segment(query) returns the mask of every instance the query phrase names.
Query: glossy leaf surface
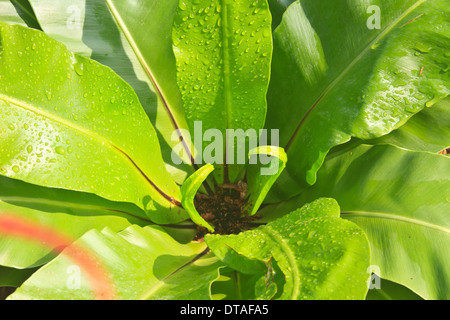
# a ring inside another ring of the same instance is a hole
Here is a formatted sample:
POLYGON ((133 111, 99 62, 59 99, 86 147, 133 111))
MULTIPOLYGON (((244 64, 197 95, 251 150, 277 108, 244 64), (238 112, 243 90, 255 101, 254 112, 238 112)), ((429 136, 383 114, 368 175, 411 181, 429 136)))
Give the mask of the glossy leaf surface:
MULTIPOLYGON (((269 79, 272 44, 270 24, 271 17, 266 0, 211 1, 205 0, 191 2, 180 0, 174 22, 173 33, 173 46, 177 64, 177 80, 181 93, 186 117, 191 133, 195 135, 194 122, 201 121, 203 132, 211 129, 220 131, 224 140, 222 147, 223 160, 221 163, 233 164, 237 161, 230 146, 236 144, 227 133, 226 129, 240 129, 244 131, 252 128, 257 130, 263 127, 266 113, 266 95, 269 79), (228 159, 231 155, 233 162, 228 159)), ((226 170, 217 183, 234 182, 235 174, 230 178, 226 170)), ((196 145, 197 152, 208 144, 204 142, 202 146, 196 145)), ((224 167, 218 166, 218 171, 224 167)))
POLYGON ((248 204, 244 210, 251 215, 256 214, 267 194, 285 167, 288 159, 284 150, 275 146, 263 146, 249 151, 250 160, 252 157, 265 157, 265 164, 261 162, 261 158, 259 160, 261 164, 248 164, 246 178, 248 186, 248 204))
POLYGON ((197 211, 194 204, 194 199, 197 192, 203 182, 214 169, 214 168, 211 164, 207 164, 195 172, 190 177, 186 179, 181 188, 182 200, 182 204, 184 208, 191 218, 192 221, 198 225, 207 228, 210 232, 214 232, 214 228, 206 221, 203 219, 197 211))
POLYGON ((152 219, 159 222, 181 221, 185 217, 180 209, 174 211, 170 208, 179 201, 179 189, 165 169, 161 156, 155 130, 146 116, 133 90, 109 68, 69 52, 65 47, 40 32, 18 26, 9 26, 2 23, 0 27, 2 51, 0 57, 0 114, 1 120, 0 129, 3 133, 0 138, 0 174, 40 185, 90 192, 112 200, 132 202, 149 212, 152 219), (131 142, 140 140, 143 147, 138 148, 131 142))
POLYGON ((189 300, 210 298, 210 284, 219 277, 219 268, 223 267, 218 259, 205 252, 206 244, 194 244, 182 245, 172 239, 165 231, 158 227, 144 227, 132 226, 119 233, 112 232, 109 228, 100 232, 94 230, 87 233, 71 246, 67 248, 55 259, 43 267, 22 285, 9 299, 92 299, 96 297, 120 299, 184 299, 189 300), (85 260, 94 261, 95 269, 81 269, 88 263, 81 263, 73 257, 81 257, 85 260), (79 280, 73 278, 76 274, 67 271, 74 270, 79 266, 79 280), (96 280, 90 279, 90 275, 99 273, 103 276, 96 280), (50 279, 47 274, 54 274, 50 279), (101 283, 102 278, 106 283, 101 283))
POLYGON ((450 159, 443 155, 420 152, 407 151, 391 146, 362 146, 346 149, 334 153, 326 160, 318 175, 318 182, 299 196, 279 205, 265 207, 260 214, 270 216, 271 212, 276 213, 269 219, 274 219, 278 216, 289 213, 293 209, 318 197, 334 197, 341 207, 341 216, 359 225, 367 235, 371 248, 371 264, 379 267, 381 277, 404 285, 426 299, 448 299, 450 278, 448 263, 450 256, 450 250, 448 244, 450 240, 450 222, 449 218, 450 206, 448 199, 450 192, 450 159))
POLYGON ((445 0, 433 1, 376 1, 369 4, 358 0, 346 1, 306 1, 293 3, 285 12, 282 22, 274 32, 274 53, 271 82, 268 95, 267 128, 280 129, 280 145, 285 148, 290 160, 277 185, 271 192, 272 202, 291 197, 316 181, 316 174, 330 148, 348 141, 352 137, 371 139, 384 135, 404 124, 409 118, 427 106, 431 106, 449 94, 447 69, 448 59, 447 49, 450 44, 448 19, 444 18, 449 10, 445 0))
POLYGON ((426 151, 436 153, 450 146, 450 99, 446 98, 429 108, 426 108, 412 117, 405 125, 385 136, 375 139, 364 141, 364 143, 371 144, 392 144, 406 149, 420 151, 426 151))
POLYGON ((58 189, 45 188, 0 176, 0 222, 5 222, 12 218, 23 227, 16 229, 12 226, 0 230, 0 265, 21 268, 28 268, 44 264, 51 260, 63 246, 75 240, 86 232, 92 229, 102 230, 106 226, 115 231, 121 231, 132 224, 143 225, 151 223, 144 211, 133 205, 108 201, 97 196, 90 194, 58 189), (48 239, 50 234, 58 234, 58 240, 49 243, 48 239), (47 235, 39 236, 39 230, 47 230, 47 235))
POLYGON ((367 291, 366 281, 368 277, 366 271, 369 264, 369 252, 367 239, 362 231, 354 224, 339 218, 339 205, 332 199, 319 199, 279 219, 257 228, 234 235, 223 236, 207 235, 204 239, 216 256, 231 267, 244 273, 250 273, 240 269, 244 266, 248 266, 249 261, 269 263, 274 258, 283 273, 285 280, 285 285, 277 289, 283 291, 279 299, 363 299, 367 291))
POLYGON ((172 160, 171 150, 179 141, 178 136, 172 139, 173 130, 187 127, 181 102, 181 97, 176 82, 175 59, 173 55, 171 37, 173 17, 179 0, 158 1, 154 0, 137 1, 108 1, 62 0, 57 2, 50 0, 30 0, 45 33, 66 45, 71 51, 90 58, 110 67, 128 83, 132 86, 158 134, 162 153, 167 169, 180 185, 188 173, 192 172, 190 144, 188 137, 184 137, 183 147, 185 151, 181 164, 177 165, 172 160), (144 28, 153 32, 141 32, 144 28))
MULTIPOLYGON (((195 120, 210 121, 215 129, 235 114, 215 111, 237 107, 240 128, 261 128, 265 113, 255 108, 265 95, 245 92, 255 82, 263 89, 263 70, 271 57, 260 50, 262 63, 246 70, 252 48, 245 41, 270 28, 270 21, 247 20, 239 4, 249 4, 248 16, 268 15, 266 0, 247 1, 111 0, 102 1, 30 0, 46 33, 67 45, 69 49, 111 67, 114 71, 73 54, 41 34, 0 24, 0 175, 0 217, 0 263, 23 269, 48 262, 70 242, 37 241, 40 231, 22 239, 11 235, 11 221, 29 223, 41 231, 50 231, 72 240, 85 235, 32 277, 12 299, 87 299, 98 298, 147 299, 209 299, 213 282, 213 298, 250 299, 364 299, 367 288, 369 257, 368 238, 370 243, 370 262, 389 285, 378 291, 370 290, 368 298, 415 298, 448 299, 450 276, 447 266, 449 259, 449 164, 447 156, 433 154, 449 145, 448 118, 448 56, 449 41, 448 6, 444 0, 363 1, 359 0, 316 1, 268 0, 275 29, 275 57, 272 67, 267 128, 281 129, 281 144, 289 154, 288 169, 276 183, 267 202, 296 198, 263 208, 260 228, 229 236, 208 235, 205 240, 222 263, 202 243, 179 244, 160 227, 138 227, 154 221, 172 226, 180 220, 197 217, 192 199, 211 169, 206 165, 190 176, 180 190, 171 177, 180 185, 195 168, 188 134, 174 135, 174 129, 191 127, 195 120), (183 159, 192 164, 174 164, 171 149, 179 141, 184 149, 183 159), (228 87, 243 91, 245 98, 232 100, 233 95, 220 93, 228 87), (240 77, 233 78, 233 63, 243 63, 240 77), (196 119, 204 99, 209 109, 196 119), (204 58, 217 62, 209 71, 204 58), (410 152, 386 144, 427 152, 410 152), (173 49, 179 63, 177 76, 173 49), (252 101, 252 108, 239 104, 252 101), (206 12, 204 4, 216 10, 206 12), (203 7, 193 11, 191 4, 203 7), (211 36, 203 43, 204 33, 211 36), (147 115, 139 108, 138 98, 147 115), (40 187, 20 180, 47 186, 40 187)), ((275 180, 255 174, 259 167, 218 167, 219 183, 245 176, 254 214, 275 180)), ((0 21, 23 24, 24 14, 17 8, 28 0, 14 0, 16 13, 0 1, 0 21)), ((28 271, 0 267, 0 285, 22 282, 28 271)), ((185 242, 191 241, 194 230, 187 220, 173 235, 185 242)))

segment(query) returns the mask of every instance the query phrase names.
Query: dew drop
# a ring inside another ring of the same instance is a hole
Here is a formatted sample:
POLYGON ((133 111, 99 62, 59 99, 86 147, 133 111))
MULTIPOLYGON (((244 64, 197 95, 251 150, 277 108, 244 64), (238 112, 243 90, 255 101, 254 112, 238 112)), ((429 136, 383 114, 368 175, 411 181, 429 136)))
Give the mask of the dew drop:
POLYGON ((59 146, 55 148, 55 152, 61 155, 64 155, 65 153, 65 151, 63 147, 59 146))
POLYGON ((78 62, 74 64, 74 69, 77 74, 81 76, 84 74, 84 67, 83 63, 79 62, 78 62))
POLYGON ((186 11, 186 6, 185 2, 180 1, 179 5, 179 9, 184 11, 185 9, 186 11))
POLYGON ((438 98, 440 97, 434 97, 433 99, 427 102, 426 102, 425 106, 427 107, 431 107, 432 106, 441 99, 438 98))

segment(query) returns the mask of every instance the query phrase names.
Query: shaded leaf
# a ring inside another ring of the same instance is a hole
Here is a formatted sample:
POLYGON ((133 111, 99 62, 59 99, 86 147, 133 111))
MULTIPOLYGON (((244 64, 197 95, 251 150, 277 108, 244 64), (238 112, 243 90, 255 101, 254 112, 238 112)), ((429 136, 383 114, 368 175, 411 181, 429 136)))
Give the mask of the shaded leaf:
POLYGON ((405 287, 394 282, 389 281, 381 278, 380 283, 380 289, 375 288, 368 291, 366 298, 366 300, 424 300, 412 291, 405 287))
MULTIPOLYGON (((262 271, 261 273, 243 274, 229 268, 221 269, 221 277, 216 281, 212 285, 213 300, 271 300, 277 292, 277 286, 275 282, 271 282, 267 287, 267 271, 262 271)), ((279 273, 278 274, 282 276, 282 272, 278 268, 279 273)))
MULTIPOLYGON (((11 4, 13 4, 17 12, 26 24, 27 26, 35 29, 42 30, 36 17, 32 7, 31 6, 28 0, 10 0, 11 4)), ((9 21, 1 19, 0 21, 9 22, 9 21)), ((2 11, 0 10, 0 12, 4 12, 2 11)))
POLYGON ((0 266, 0 287, 18 287, 27 279, 37 270, 37 268, 25 269, 17 269, 8 267, 0 266))
POLYGON ((20 223, 25 223, 38 237, 38 230, 43 227, 51 232, 57 232, 62 240, 51 243, 45 243, 45 239, 35 239, 31 241, 22 233, 15 233, 11 234, 0 232, 0 265, 21 268, 28 268, 41 265, 53 259, 61 247, 75 240, 86 232, 92 229, 102 230, 106 226, 115 231, 119 231, 133 224, 144 225, 151 223, 143 211, 133 205, 108 201, 92 194, 77 192, 66 190, 41 187, 0 176, 0 220, 6 217, 13 217, 20 223))
POLYGON ((279 215, 287 214, 293 209, 319 197, 334 197, 341 207, 341 216, 355 223, 364 230, 369 240, 371 249, 371 264, 378 266, 382 278, 402 284, 426 299, 449 299, 450 271, 447 264, 450 259, 450 250, 448 244, 450 240, 450 222, 449 218, 450 204, 448 196, 450 192, 450 159, 446 156, 424 152, 407 151, 389 145, 371 146, 362 145, 356 148, 344 149, 329 155, 319 173, 317 183, 305 191, 299 196, 285 203, 264 208, 260 214, 275 212, 279 215))
POLYGON ((272 17, 272 29, 275 29, 280 23, 282 19, 282 16, 286 10, 289 5, 290 5, 297 0, 268 0, 268 2, 270 9, 272 17))
POLYGON ((12 24, 18 24, 26 26, 26 23, 20 15, 19 13, 12 3, 8 0, 0 0, 0 21, 6 22, 12 24))

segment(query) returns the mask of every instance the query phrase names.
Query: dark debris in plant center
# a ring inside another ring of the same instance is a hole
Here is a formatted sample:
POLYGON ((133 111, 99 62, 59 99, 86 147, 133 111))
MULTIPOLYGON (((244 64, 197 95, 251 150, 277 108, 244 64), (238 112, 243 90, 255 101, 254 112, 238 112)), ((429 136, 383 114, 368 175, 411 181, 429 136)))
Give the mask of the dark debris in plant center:
MULTIPOLYGON (((242 191, 238 185, 223 185, 216 188, 216 193, 211 196, 203 194, 197 194, 194 201, 195 206, 200 215, 215 229, 215 234, 220 234, 224 235, 229 234, 237 234, 242 231, 250 229, 254 221, 261 217, 258 215, 248 216, 243 214, 243 209, 247 202, 242 196, 242 191)), ((205 227, 197 226, 197 233, 194 239, 201 242, 208 231, 205 227)))

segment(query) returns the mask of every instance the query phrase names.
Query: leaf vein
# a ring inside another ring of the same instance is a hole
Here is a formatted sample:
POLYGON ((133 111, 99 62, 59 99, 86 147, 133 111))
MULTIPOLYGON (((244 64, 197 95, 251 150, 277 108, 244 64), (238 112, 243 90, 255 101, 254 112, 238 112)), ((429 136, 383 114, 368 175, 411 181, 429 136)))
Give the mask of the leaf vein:
POLYGON ((414 4, 410 7, 388 26, 373 40, 363 49, 361 53, 354 58, 347 66, 325 89, 313 104, 307 111, 300 121, 299 123, 285 147, 286 152, 293 143, 299 132, 306 120, 312 112, 319 104, 323 99, 348 73, 366 54, 377 43, 386 36, 389 32, 393 30, 395 26, 399 24, 404 18, 412 12, 427 0, 419 0, 414 4))
POLYGON ((143 171, 132 159, 126 152, 117 146, 111 141, 100 135, 85 128, 75 124, 65 119, 42 110, 28 104, 26 102, 20 101, 11 97, 0 94, 0 100, 13 104, 18 107, 27 110, 36 114, 43 117, 77 131, 86 136, 94 140, 99 141, 99 143, 110 148, 111 149, 127 159, 131 163, 134 168, 138 170, 141 176, 160 194, 169 202, 179 207, 182 207, 181 203, 165 193, 146 175, 143 171))
POLYGON ((349 212, 341 212, 341 215, 348 216, 367 216, 365 217, 384 219, 397 220, 402 222, 415 224, 420 226, 429 228, 434 229, 438 231, 450 234, 450 230, 442 226, 437 225, 424 221, 412 218, 406 217, 390 214, 378 212, 356 211, 349 212))

